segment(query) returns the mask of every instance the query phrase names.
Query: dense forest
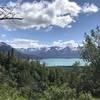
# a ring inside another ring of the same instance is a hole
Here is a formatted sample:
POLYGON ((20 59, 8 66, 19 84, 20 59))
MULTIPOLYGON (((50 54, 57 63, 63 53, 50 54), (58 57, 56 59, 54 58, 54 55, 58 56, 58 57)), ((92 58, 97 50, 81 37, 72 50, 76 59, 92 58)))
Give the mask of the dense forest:
POLYGON ((92 30, 88 33, 85 33, 85 38, 81 52, 81 56, 84 61, 88 61, 86 62, 90 64, 88 64, 83 67, 80 67, 80 63, 79 62, 75 62, 73 65, 73 67, 67 69, 54 67, 46 67, 46 65, 44 64, 40 64, 39 61, 31 61, 28 59, 24 59, 16 57, 13 49, 7 53, 3 52, 0 52, 0 100, 97 100, 93 98, 100 98, 100 30, 98 26, 96 29, 92 30))

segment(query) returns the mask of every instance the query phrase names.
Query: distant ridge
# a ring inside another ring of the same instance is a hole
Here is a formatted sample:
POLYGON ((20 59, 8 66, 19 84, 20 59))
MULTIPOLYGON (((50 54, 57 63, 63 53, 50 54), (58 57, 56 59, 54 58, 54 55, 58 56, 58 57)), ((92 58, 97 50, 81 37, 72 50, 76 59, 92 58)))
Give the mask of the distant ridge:
POLYGON ((4 42, 0 42, 0 52, 9 53, 7 52, 11 51, 12 47, 13 48, 16 56, 19 57, 24 58, 28 58, 30 56, 26 54, 22 54, 24 53, 18 51, 14 48, 4 42))
POLYGON ((62 48, 58 46, 52 46, 50 47, 35 48, 31 48, 23 49, 25 48, 16 49, 19 51, 25 54, 26 54, 30 55, 34 57, 35 56, 40 59, 49 58, 80 58, 80 51, 81 47, 76 47, 72 48, 67 46, 63 48, 62 48))
POLYGON ((81 47, 80 46, 76 47, 71 47, 67 46, 62 48, 63 47, 55 46, 48 47, 34 48, 30 48, 24 49, 26 48, 20 48, 16 49, 12 47, 4 42, 0 42, 0 51, 7 53, 9 51, 13 48, 15 52, 15 55, 22 58, 26 58, 37 59, 52 58, 80 58, 80 51, 81 47))

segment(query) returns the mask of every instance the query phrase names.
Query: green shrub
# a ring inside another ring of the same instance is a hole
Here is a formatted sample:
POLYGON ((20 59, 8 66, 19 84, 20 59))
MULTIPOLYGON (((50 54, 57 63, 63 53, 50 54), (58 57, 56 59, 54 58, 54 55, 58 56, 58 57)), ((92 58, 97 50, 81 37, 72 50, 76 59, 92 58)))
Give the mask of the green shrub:
POLYGON ((76 100, 75 97, 76 99, 76 95, 75 90, 70 88, 67 84, 64 84, 60 86, 55 85, 57 86, 51 86, 47 88, 49 89, 46 89, 43 93, 42 92, 40 96, 40 94, 36 97, 39 97, 34 99, 39 100, 76 100))
POLYGON ((19 92, 15 89, 11 87, 10 87, 7 85, 0 85, 0 100, 26 100, 24 97, 20 96, 19 92))
POLYGON ((89 93, 87 93, 81 92, 79 96, 79 100, 92 100, 92 95, 89 93))

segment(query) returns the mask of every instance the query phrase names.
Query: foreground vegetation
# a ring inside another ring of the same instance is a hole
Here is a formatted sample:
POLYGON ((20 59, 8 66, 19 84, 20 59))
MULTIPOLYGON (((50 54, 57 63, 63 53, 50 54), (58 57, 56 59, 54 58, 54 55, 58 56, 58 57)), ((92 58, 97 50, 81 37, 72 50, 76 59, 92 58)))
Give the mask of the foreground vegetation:
POLYGON ((100 100, 98 99, 93 99, 93 96, 97 98, 99 98, 100 96, 100 37, 99 33, 100 31, 98 26, 96 30, 92 30, 89 34, 85 34, 85 40, 84 45, 81 51, 82 58, 91 64, 83 67, 80 67, 80 63, 79 62, 75 62, 73 65, 73 68, 71 69, 66 70, 62 68, 47 68, 44 63, 42 66, 39 62, 40 61, 31 61, 27 59, 21 59, 17 57, 14 55, 14 51, 13 49, 7 53, 1 52, 0 55, 0 100, 100 100))

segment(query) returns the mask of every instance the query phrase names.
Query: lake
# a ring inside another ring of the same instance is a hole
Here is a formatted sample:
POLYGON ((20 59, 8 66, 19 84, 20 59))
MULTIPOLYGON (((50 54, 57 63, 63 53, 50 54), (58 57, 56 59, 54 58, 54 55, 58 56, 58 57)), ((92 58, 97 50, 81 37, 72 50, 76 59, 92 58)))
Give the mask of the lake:
POLYGON ((74 61, 79 61, 81 66, 84 66, 86 62, 85 62, 81 59, 76 58, 72 59, 58 58, 49 58, 47 59, 41 59, 40 62, 41 64, 45 63, 47 67, 48 66, 72 66, 73 64, 74 63, 76 62, 74 61))

